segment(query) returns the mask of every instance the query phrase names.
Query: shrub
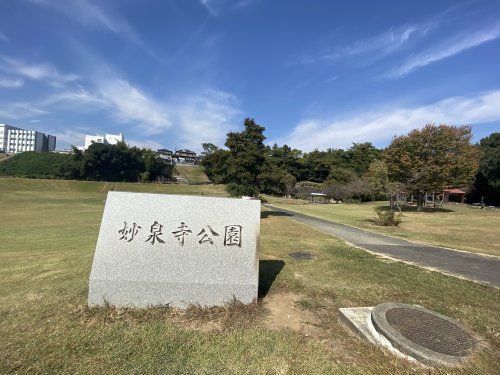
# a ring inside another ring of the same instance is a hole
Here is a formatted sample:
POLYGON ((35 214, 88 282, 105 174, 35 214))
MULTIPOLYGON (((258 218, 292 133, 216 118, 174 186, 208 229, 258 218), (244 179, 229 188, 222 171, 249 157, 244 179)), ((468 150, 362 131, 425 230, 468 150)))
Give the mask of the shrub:
POLYGON ((80 163, 68 154, 61 154, 46 152, 23 152, 12 157, 4 161, 0 164, 0 175, 33 178, 49 178, 72 179, 76 179, 80 177, 80 163))
POLYGON ((392 210, 388 210, 383 207, 376 207, 375 210, 376 213, 380 224, 386 226, 399 226, 402 220, 402 215, 400 212, 396 212, 392 210))
POLYGON ((145 172, 140 173, 140 178, 139 178, 141 183, 145 183, 150 181, 150 173, 149 171, 145 171, 145 172))

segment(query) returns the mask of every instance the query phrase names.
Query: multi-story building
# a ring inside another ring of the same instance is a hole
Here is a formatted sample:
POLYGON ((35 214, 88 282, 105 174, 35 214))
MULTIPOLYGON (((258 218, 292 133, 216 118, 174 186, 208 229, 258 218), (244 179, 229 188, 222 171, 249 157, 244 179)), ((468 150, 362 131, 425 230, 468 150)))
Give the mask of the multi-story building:
POLYGON ((199 158, 196 153, 196 152, 186 149, 181 149, 183 150, 176 150, 176 151, 173 156, 177 163, 182 164, 192 164, 190 165, 198 164, 199 160, 199 158))
POLYGON ((11 153, 16 153, 28 151, 34 151, 41 152, 54 151, 56 146, 56 137, 48 134, 32 130, 28 130, 4 124, 0 124, 0 152, 11 153))
POLYGON ((124 142, 124 138, 122 134, 121 133, 117 135, 109 134, 106 133, 104 136, 100 135, 92 136, 94 135, 86 135, 85 138, 85 145, 83 146, 83 150, 85 150, 93 143, 98 143, 115 145, 119 142, 124 142))

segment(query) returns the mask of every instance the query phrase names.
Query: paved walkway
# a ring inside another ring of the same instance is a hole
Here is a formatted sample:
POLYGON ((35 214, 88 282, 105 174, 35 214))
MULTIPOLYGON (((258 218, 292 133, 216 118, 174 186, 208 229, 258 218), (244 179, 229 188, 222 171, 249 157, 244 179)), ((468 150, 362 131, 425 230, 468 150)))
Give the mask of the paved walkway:
POLYGON ((487 283, 500 287, 500 258, 485 256, 433 246, 420 244, 344 225, 268 205, 263 205, 268 208, 297 221, 315 228, 328 234, 336 236, 353 245, 379 254, 427 268, 437 270, 443 273, 468 279, 473 281, 487 283))

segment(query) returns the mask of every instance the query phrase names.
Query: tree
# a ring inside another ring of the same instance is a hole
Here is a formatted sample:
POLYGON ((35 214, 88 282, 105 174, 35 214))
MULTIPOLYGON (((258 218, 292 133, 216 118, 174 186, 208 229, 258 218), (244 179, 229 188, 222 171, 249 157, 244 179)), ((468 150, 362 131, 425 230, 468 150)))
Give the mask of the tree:
POLYGON ((160 175, 171 175, 171 166, 159 160, 151 150, 147 149, 140 149, 136 147, 128 147, 124 142, 120 142, 114 145, 94 143, 85 151, 81 160, 81 177, 92 180, 119 181, 125 181, 134 182, 139 180, 144 181, 148 181, 155 178, 160 175))
POLYGON ((202 156, 205 157, 209 155, 218 150, 219 150, 219 147, 211 143, 202 143, 202 146, 203 150, 201 153, 202 156))
POLYGON ((373 146, 369 141, 364 143, 354 143, 345 153, 344 157, 346 158, 349 168, 353 169, 359 176, 363 175, 368 169, 372 162, 376 160, 380 157, 381 151, 373 146))
POLYGON ((272 148, 268 147, 267 152, 269 161, 276 166, 292 175, 297 179, 303 174, 303 164, 301 164, 300 159, 302 155, 301 151, 297 149, 293 149, 286 145, 286 144, 280 147, 275 143, 272 148))
POLYGON ((245 129, 241 132, 232 132, 228 133, 225 145, 229 150, 229 155, 227 161, 227 179, 228 183, 226 188, 231 195, 236 196, 246 195, 251 196, 258 196, 260 190, 259 177, 265 158, 265 147, 263 143, 265 137, 263 134, 265 128, 255 123, 254 119, 246 118, 244 122, 245 129))
POLYGON ((306 154, 305 154, 302 161, 304 173, 300 176, 299 180, 305 180, 317 182, 321 182, 325 181, 329 174, 332 166, 331 160, 329 160, 327 152, 315 150, 306 154))
POLYGON ((203 157, 200 164, 204 167, 205 173, 211 182, 215 184, 223 184, 227 183, 227 166, 229 155, 229 151, 221 149, 218 149, 203 157))
POLYGON ((500 205, 500 133, 496 132, 480 140, 478 147, 480 152, 479 169, 476 176, 471 196, 478 201, 482 198, 489 204, 500 205))
POLYGON ((173 166, 168 163, 163 159, 157 157, 155 153, 149 149, 142 149, 132 148, 131 150, 137 154, 137 158, 142 158, 144 166, 144 169, 147 174, 141 173, 140 178, 141 182, 150 181, 154 181, 160 176, 164 176, 170 178, 173 170, 173 166))
POLYGON ((374 160, 370 165, 367 172, 365 173, 364 178, 369 184, 371 188, 373 196, 372 199, 382 199, 388 197, 388 187, 389 181, 388 174, 388 170, 387 166, 385 162, 380 160, 374 160))
POLYGON ((417 209, 421 210, 423 205, 425 193, 434 191, 438 192, 449 186, 458 186, 471 184, 478 167, 478 149, 471 144, 471 127, 467 126, 458 127, 443 125, 437 126, 429 124, 420 130, 416 129, 405 136, 395 137, 384 153, 384 159, 388 167, 389 177, 392 181, 404 183, 409 190, 417 194, 417 209))
POLYGON ((325 182, 329 183, 333 183, 346 184, 351 182, 355 180, 357 176, 355 172, 352 170, 347 168, 337 167, 332 167, 325 182))
POLYGON ((293 193, 296 180, 294 176, 283 169, 273 164, 268 160, 264 165, 261 172, 259 176, 260 191, 264 193, 279 196, 281 196, 293 193))

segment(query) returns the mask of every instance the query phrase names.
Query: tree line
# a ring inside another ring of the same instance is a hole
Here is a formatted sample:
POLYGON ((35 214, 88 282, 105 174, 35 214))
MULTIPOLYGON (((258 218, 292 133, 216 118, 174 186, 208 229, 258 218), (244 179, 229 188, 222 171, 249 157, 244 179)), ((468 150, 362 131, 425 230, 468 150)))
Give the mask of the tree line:
POLYGON ((135 182, 139 181, 143 182, 154 181, 159 176, 171 177, 172 171, 172 166, 157 158, 152 150, 128 146, 123 142, 114 145, 94 143, 83 152, 73 146, 71 153, 67 154, 27 152, 18 154, 0 164, 0 174, 5 175, 22 177, 37 178, 82 179, 89 180, 112 181, 135 182))
POLYGON ((262 193, 280 196, 291 195, 303 198, 315 191, 321 191, 338 200, 357 199, 362 201, 391 198, 397 191, 404 191, 415 195, 420 208, 426 193, 440 192, 447 187, 472 186, 469 196, 475 200, 482 196, 491 204, 499 204, 500 175, 499 161, 500 133, 495 133, 484 139, 477 146, 471 143, 471 128, 467 126, 427 125, 423 128, 414 130, 407 135, 395 137, 386 149, 378 149, 370 143, 355 143, 347 150, 340 149, 306 152, 283 145, 265 146, 264 128, 248 117, 244 122, 244 131, 228 133, 224 149, 210 143, 203 143, 202 164, 208 177, 213 183, 226 184, 228 192, 234 196, 246 195, 257 196, 262 193))

